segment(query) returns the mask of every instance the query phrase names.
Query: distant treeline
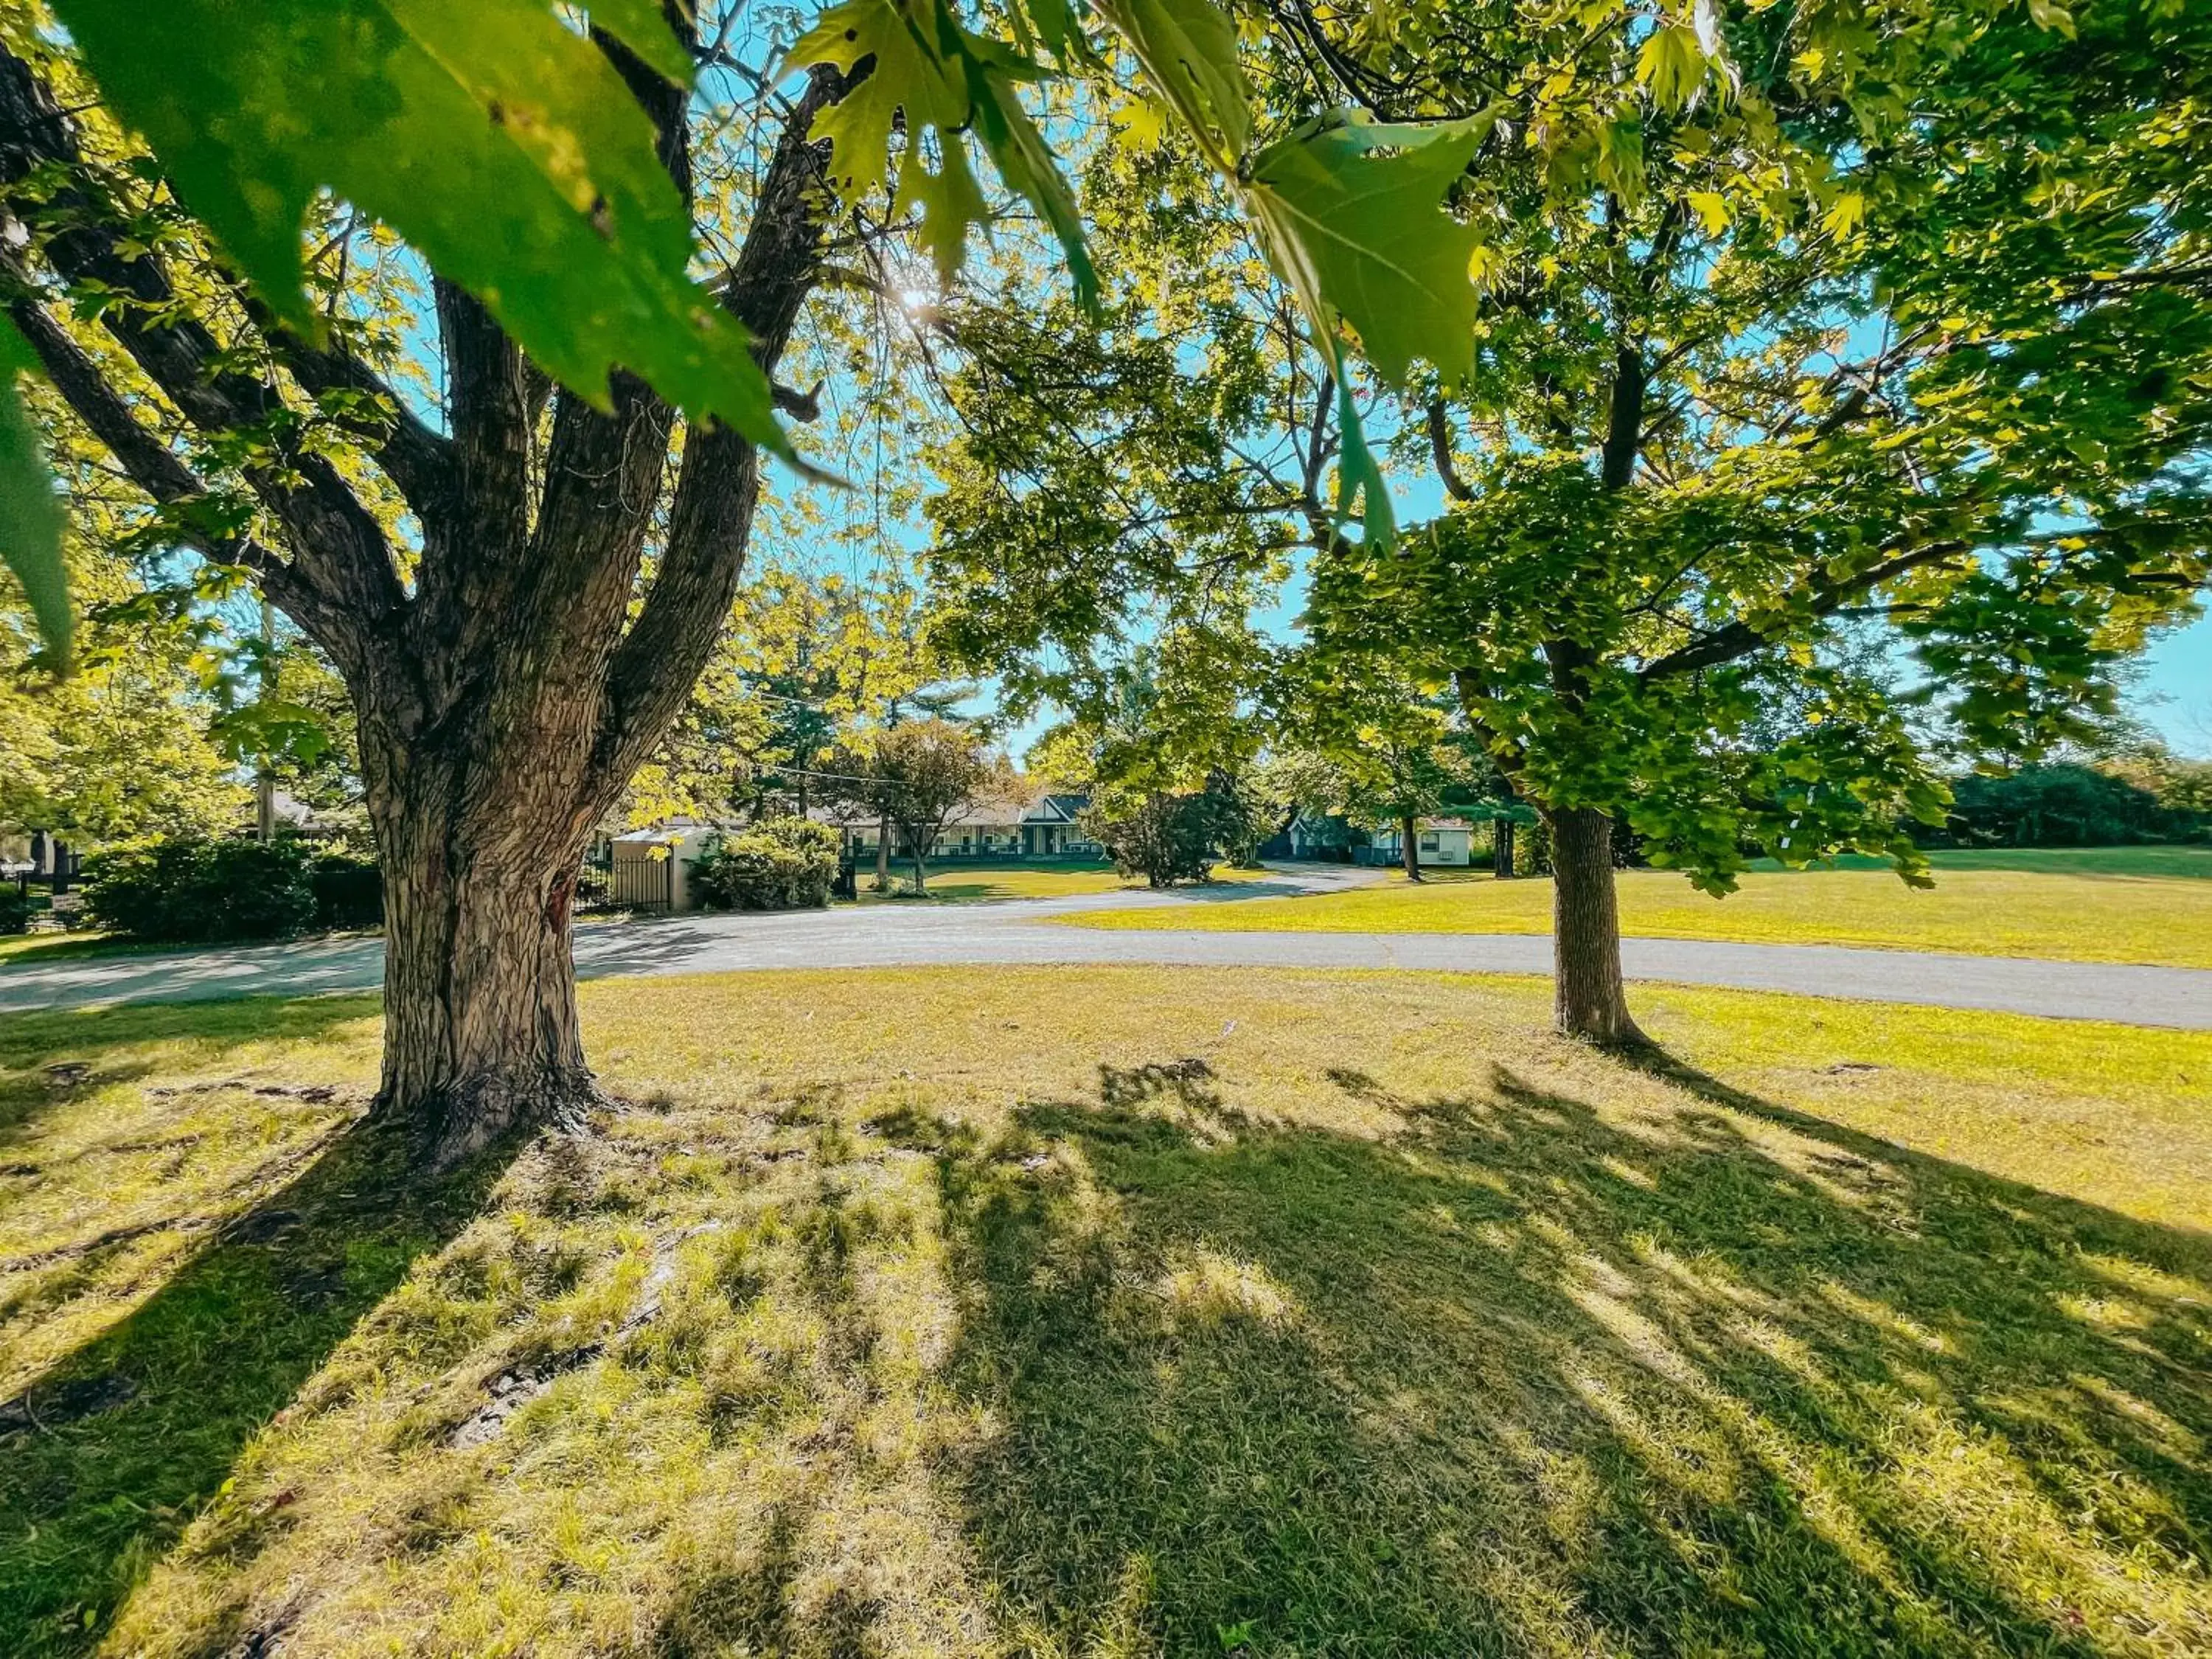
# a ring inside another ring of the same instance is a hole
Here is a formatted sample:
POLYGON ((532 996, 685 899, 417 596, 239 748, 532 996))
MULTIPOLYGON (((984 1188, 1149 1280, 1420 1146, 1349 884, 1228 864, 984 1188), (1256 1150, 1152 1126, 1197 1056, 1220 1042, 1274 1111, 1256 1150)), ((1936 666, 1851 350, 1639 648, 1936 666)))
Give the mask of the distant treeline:
POLYGON ((1971 775, 1954 781, 1952 818, 1945 831, 1922 836, 1924 844, 1937 846, 2075 847, 2212 841, 2212 762, 2191 762, 2154 752, 2087 763, 2057 763, 2030 764, 2002 775, 1971 775))

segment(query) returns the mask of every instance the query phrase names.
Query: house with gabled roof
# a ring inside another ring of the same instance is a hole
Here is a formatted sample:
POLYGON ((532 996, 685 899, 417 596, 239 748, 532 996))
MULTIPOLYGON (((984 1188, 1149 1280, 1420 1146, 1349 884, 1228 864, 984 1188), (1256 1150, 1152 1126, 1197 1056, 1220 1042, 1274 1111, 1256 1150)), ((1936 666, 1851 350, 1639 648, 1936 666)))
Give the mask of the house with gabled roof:
MULTIPOLYGON (((926 855, 927 863, 959 860, 1094 859, 1103 856, 1103 848, 1083 832, 1078 818, 1090 803, 1087 794, 1048 792, 1020 801, 978 801, 951 817, 926 855)), ((848 830, 862 859, 873 857, 879 828, 874 822, 854 823, 848 830)), ((908 855, 893 828, 893 856, 908 855)))

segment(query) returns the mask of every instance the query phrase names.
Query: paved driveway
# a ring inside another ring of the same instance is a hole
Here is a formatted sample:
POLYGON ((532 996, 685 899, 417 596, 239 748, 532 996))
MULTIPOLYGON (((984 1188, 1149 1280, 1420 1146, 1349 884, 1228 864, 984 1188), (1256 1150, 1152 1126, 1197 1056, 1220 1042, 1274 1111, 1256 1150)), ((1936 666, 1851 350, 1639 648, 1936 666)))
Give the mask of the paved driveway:
MULTIPOLYGON (((1371 872, 1300 866, 1267 881, 1161 895, 1142 892, 999 903, 935 906, 884 904, 768 915, 696 915, 580 927, 576 949, 580 978, 761 969, 979 963, 1125 963, 1384 969, 1548 974, 1552 942, 1543 935, 1282 933, 1081 929, 1048 925, 1055 915, 1092 908, 1233 903, 1245 897, 1327 890, 1378 878, 1371 872)), ((1624 941, 1624 968, 1635 979, 2212 1030, 2212 971, 1812 946, 1632 939, 1624 941)), ((371 938, 0 967, 0 1012, 128 1001, 179 1000, 373 988, 381 979, 381 943, 371 938)))

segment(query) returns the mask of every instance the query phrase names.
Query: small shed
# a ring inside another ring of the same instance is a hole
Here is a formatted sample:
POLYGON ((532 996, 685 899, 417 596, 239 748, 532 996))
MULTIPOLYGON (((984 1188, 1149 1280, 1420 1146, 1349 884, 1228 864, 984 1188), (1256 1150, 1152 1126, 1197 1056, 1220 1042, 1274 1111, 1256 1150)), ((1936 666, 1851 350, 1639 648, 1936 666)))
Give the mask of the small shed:
POLYGON ((680 912, 696 908, 690 882, 690 862, 701 856, 708 840, 720 832, 714 826, 680 820, 623 834, 612 838, 608 897, 611 904, 654 911, 680 912))
MULTIPOLYGON (((1419 861, 1426 866, 1466 866, 1472 863, 1474 826, 1464 817, 1449 817, 1421 819, 1417 830, 1419 861)), ((1395 865, 1402 861, 1403 854, 1400 832, 1395 826, 1374 833, 1367 848, 1359 850, 1359 862, 1374 865, 1395 865)))

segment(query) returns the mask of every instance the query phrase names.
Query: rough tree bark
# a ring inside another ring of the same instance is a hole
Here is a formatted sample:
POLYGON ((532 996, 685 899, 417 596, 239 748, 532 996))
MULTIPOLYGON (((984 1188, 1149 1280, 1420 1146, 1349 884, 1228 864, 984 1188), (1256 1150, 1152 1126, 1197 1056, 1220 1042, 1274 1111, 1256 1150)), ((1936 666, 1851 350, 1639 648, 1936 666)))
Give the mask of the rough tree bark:
MULTIPOLYGON (((520 1127, 574 1125, 599 1096, 582 1050, 574 998, 570 922, 575 879, 592 830, 678 714, 714 643, 738 581, 759 489, 759 457, 752 443, 719 426, 689 428, 670 485, 672 412, 639 381, 617 375, 611 415, 554 390, 475 300, 446 283, 434 285, 447 392, 444 433, 414 416, 372 364, 338 341, 309 345, 277 330, 245 295, 235 296, 282 374, 239 367, 253 360, 196 312, 161 252, 122 233, 108 176, 33 61, 0 52, 0 207, 33 232, 28 252, 0 249, 9 310, 76 416, 155 503, 187 508, 211 486, 181 458, 179 439, 257 431, 271 449, 237 468, 273 533, 270 544, 177 518, 176 538, 217 563, 242 568, 337 665, 356 706, 368 803, 386 878, 386 1049, 376 1113, 411 1132, 429 1163, 447 1164, 520 1127), (286 437, 293 389, 370 394, 341 424, 403 497, 421 530, 421 554, 404 577, 404 551, 331 459, 286 437), (48 308, 70 289, 92 286, 127 297, 102 312, 103 350, 90 351, 48 308), (662 522, 657 571, 637 603, 647 537, 662 522), (161 396, 149 399, 104 351, 116 347, 161 396)), ((806 138, 815 112, 845 90, 842 76, 817 70, 787 119, 762 180, 744 245, 719 290, 771 372, 819 275, 827 201, 823 149, 806 138)), ((687 197, 692 182, 684 94, 595 35, 658 128, 662 161, 687 197)))
POLYGON ((596 1097, 577 1023, 569 921, 576 861, 533 834, 503 833, 479 815, 448 813, 437 802, 410 791, 383 794, 373 816, 386 866, 386 1018, 380 1109, 405 1118, 442 1157, 459 1155, 521 1124, 570 1124, 596 1097))
POLYGON ((1620 957, 1620 939, 1612 852, 1612 819, 1594 808, 1548 811, 1554 881, 1555 1024, 1563 1031, 1611 1046, 1633 1046, 1646 1041, 1627 1008, 1620 957))
POLYGON ((1401 864, 1407 878, 1413 882, 1423 882, 1418 843, 1416 818, 1410 814, 1401 818, 1399 826, 1401 842, 1401 864))

